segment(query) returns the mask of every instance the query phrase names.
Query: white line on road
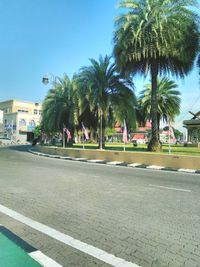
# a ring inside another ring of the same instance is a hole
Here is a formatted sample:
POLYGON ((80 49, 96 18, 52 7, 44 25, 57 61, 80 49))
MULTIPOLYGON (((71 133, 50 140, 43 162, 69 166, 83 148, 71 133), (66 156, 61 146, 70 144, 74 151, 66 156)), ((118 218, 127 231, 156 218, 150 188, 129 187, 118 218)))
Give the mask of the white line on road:
POLYGON ((190 194, 191 190, 178 188, 170 187, 163 186, 157 185, 155 185, 149 184, 150 187, 163 188, 164 189, 177 191, 188 192, 189 192, 190 194))
POLYGON ((113 266, 118 267, 139 267, 139 265, 129 262, 121 258, 117 257, 112 254, 108 253, 105 251, 88 244, 74 238, 50 227, 31 219, 17 212, 2 205, 0 205, 0 212, 32 228, 65 244, 76 249, 102 261, 113 266))

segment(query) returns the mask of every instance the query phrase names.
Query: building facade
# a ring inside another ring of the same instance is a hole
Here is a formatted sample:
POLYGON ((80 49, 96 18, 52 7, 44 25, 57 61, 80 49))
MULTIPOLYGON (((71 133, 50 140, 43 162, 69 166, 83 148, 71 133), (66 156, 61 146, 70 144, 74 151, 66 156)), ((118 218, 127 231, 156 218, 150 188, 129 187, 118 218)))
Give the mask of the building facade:
POLYGON ((0 136, 2 136, 3 130, 3 111, 0 110, 0 136))
POLYGON ((0 102, 0 110, 3 111, 3 135, 6 137, 10 138, 11 140, 15 142, 24 143, 33 139, 33 131, 36 126, 40 124, 41 118, 42 108, 40 103, 36 103, 24 101, 13 100, 10 100, 6 101, 0 102))

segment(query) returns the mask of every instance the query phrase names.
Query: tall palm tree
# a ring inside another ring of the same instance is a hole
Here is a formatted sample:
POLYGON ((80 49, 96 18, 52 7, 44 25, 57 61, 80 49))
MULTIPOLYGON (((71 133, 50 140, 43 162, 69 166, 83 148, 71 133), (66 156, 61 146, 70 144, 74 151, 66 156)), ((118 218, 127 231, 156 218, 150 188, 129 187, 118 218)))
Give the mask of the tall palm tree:
MULTIPOLYGON (((172 121, 174 120, 176 115, 180 114, 180 107, 181 99, 180 97, 181 93, 177 90, 175 89, 178 87, 176 83, 168 78, 165 77, 160 80, 157 81, 157 99, 158 103, 157 116, 158 131, 159 131, 160 125, 160 120, 167 122, 168 118, 170 117, 172 121)), ((146 86, 145 84, 145 90, 144 90, 140 92, 140 96, 138 100, 139 106, 139 108, 144 116, 143 120, 147 120, 151 119, 151 88, 151 84, 147 84, 146 86)))
POLYGON ((90 136, 91 140, 93 140, 97 138, 96 134, 98 129, 98 111, 97 107, 93 107, 91 110, 91 107, 90 102, 87 95, 86 96, 87 91, 87 87, 85 87, 85 83, 87 83, 81 79, 80 72, 79 74, 74 76, 74 86, 76 90, 76 94, 78 101, 78 105, 79 111, 77 131, 82 129, 82 122, 90 131, 90 136))
POLYGON ((122 122, 125 118, 130 125, 134 126, 135 122, 135 114, 134 109, 136 102, 135 96, 133 90, 133 83, 129 78, 125 79, 121 74, 117 72, 116 65, 113 63, 111 63, 111 58, 107 56, 103 57, 100 57, 98 61, 90 58, 91 65, 86 67, 81 68, 80 72, 77 79, 77 85, 79 88, 79 95, 81 95, 82 103, 82 110, 83 110, 89 107, 90 111, 97 117, 99 121, 99 125, 102 124, 102 127, 99 126, 99 135, 99 139, 100 143, 99 142, 100 149, 102 146, 102 140, 104 140, 105 129, 106 125, 112 123, 116 120, 122 122), (100 132, 101 128, 103 132, 100 132))
POLYGON ((114 38, 114 53, 117 64, 121 71, 134 74, 137 73, 144 75, 146 77, 149 73, 151 77, 151 107, 152 129, 152 137, 147 150, 154 151, 159 151, 161 147, 159 140, 157 113, 158 106, 157 97, 157 79, 158 75, 166 74, 170 73, 175 76, 184 77, 191 70, 198 51, 199 41, 198 17, 190 7, 197 5, 197 1, 189 0, 125 0, 119 4, 119 7, 128 9, 128 12, 118 17, 116 21, 116 30, 114 38))
POLYGON ((52 82, 52 87, 45 98, 43 105, 43 110, 42 123, 43 127, 46 132, 62 132, 63 124, 67 125, 70 130, 74 131, 74 126, 77 122, 77 105, 78 107, 77 101, 76 92, 73 85, 73 81, 71 81, 65 73, 63 78, 58 78, 58 81, 52 82))

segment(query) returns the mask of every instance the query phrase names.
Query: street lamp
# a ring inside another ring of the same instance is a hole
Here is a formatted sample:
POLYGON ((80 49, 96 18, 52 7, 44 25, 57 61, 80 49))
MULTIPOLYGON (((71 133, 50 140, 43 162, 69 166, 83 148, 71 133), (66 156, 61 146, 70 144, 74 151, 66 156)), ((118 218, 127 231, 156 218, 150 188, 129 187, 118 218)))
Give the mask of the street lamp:
POLYGON ((50 74, 43 75, 45 76, 42 78, 42 82, 45 86, 46 85, 51 81, 52 82, 56 82, 56 80, 58 77, 53 75, 53 74, 50 73, 50 74))
MULTIPOLYGON (((56 80, 58 77, 59 76, 55 76, 51 73, 49 74, 45 74, 42 78, 42 83, 45 85, 49 84, 49 82, 54 83, 55 86, 56 80)), ((54 109, 54 123, 56 126, 56 108, 55 106, 54 109)), ((54 99, 55 105, 56 106, 56 98, 54 99)))
POLYGON ((42 83, 46 85, 49 83, 49 79, 47 75, 45 75, 42 79, 42 83))

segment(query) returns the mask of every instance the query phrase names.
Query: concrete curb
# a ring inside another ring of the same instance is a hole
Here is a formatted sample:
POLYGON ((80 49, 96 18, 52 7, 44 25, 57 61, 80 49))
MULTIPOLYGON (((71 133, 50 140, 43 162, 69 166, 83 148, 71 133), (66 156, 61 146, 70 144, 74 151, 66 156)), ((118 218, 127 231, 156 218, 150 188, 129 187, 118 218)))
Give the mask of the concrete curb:
POLYGON ((94 160, 83 158, 75 158, 64 156, 55 155, 47 154, 35 151, 31 149, 28 150, 28 151, 33 154, 40 156, 42 156, 52 158, 67 160, 79 161, 83 162, 94 163, 110 165, 115 166, 123 166, 131 168, 144 168, 154 170, 170 171, 174 172, 191 173, 196 174, 200 174, 200 170, 198 169, 182 169, 184 168, 179 169, 161 166, 152 165, 148 165, 137 163, 131 163, 112 161, 114 162, 103 160, 94 160))

